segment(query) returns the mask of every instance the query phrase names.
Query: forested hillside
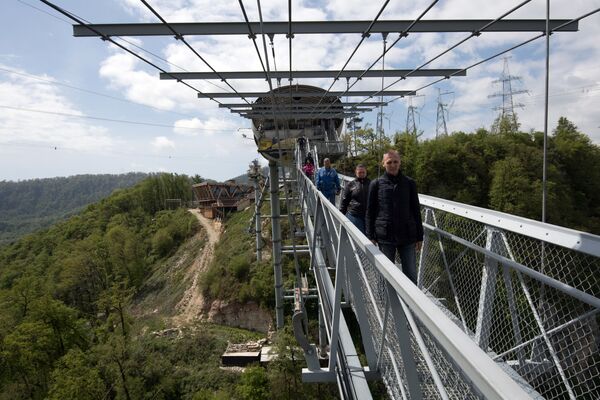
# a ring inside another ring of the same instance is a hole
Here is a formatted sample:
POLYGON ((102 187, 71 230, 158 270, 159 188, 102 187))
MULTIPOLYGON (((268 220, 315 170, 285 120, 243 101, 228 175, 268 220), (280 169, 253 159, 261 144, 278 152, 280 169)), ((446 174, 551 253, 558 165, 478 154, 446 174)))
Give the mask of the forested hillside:
MULTIPOLYGON (((392 148, 398 149, 402 156, 402 169, 405 174, 416 179, 420 193, 501 211, 537 220, 541 220, 542 185, 543 133, 514 131, 506 127, 495 133, 482 129, 472 133, 456 132, 450 135, 418 142, 414 136, 404 133, 398 133, 391 139, 378 140, 372 129, 358 131, 358 156, 340 160, 335 167, 352 176, 354 167, 359 161, 367 164, 370 178, 376 177, 382 153, 385 149, 392 148)), ((600 235, 600 146, 595 144, 571 122, 565 118, 561 118, 549 138, 548 149, 548 177, 547 222, 600 235)))
MULTIPOLYGON (((229 342, 240 343, 264 335, 218 325, 197 322, 173 327, 171 318, 183 293, 184 277, 206 240, 195 217, 184 209, 164 210, 165 198, 191 199, 190 185, 193 180, 184 176, 163 174, 149 177, 134 187, 118 191, 75 216, 48 229, 34 233, 0 249, 0 399, 236 399, 332 399, 337 397, 337 388, 331 384, 302 384, 300 370, 305 365, 289 329, 279 332, 274 343, 281 357, 266 368, 252 367, 242 374, 220 369, 220 356, 229 342)), ((250 209, 231 215, 225 222, 224 238, 216 250, 216 257, 202 286, 209 298, 232 303, 252 300, 268 307, 272 306, 272 269, 268 260, 257 264, 252 251, 252 237, 245 232, 251 213, 250 209)))
POLYGON ((0 245, 13 241, 23 235, 48 226, 78 212, 85 206, 101 199, 111 194, 115 189, 131 187, 149 175, 142 173, 129 173, 120 175, 80 175, 65 177, 26 180, 17 182, 9 181, 0 181, 0 245))
MULTIPOLYGON (((164 373, 165 367, 181 362, 182 351, 172 348, 163 352, 159 340, 137 340, 135 321, 128 311, 129 304, 153 269, 175 252, 179 245, 197 231, 197 220, 183 209, 173 211, 162 210, 165 198, 190 199, 190 182, 187 177, 163 174, 148 178, 131 189, 123 189, 68 220, 43 231, 32 234, 0 250, 0 399, 143 398, 143 393, 171 392, 179 389, 164 373)), ((193 343, 215 336, 209 332, 189 338, 189 343, 181 343, 187 355, 194 347, 193 343)))

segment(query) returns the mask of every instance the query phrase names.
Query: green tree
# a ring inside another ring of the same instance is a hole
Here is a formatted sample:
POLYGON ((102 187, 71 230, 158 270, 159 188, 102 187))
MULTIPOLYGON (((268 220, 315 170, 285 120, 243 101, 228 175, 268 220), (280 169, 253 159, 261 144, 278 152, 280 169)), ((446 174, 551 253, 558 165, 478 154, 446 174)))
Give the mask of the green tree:
POLYGON ((589 137, 580 132, 575 125, 565 117, 561 117, 553 134, 552 142, 555 161, 560 169, 566 183, 576 206, 574 210, 572 219, 577 229, 589 230, 596 233, 600 233, 600 147, 592 143, 589 137))
POLYGON ((2 345, 1 358, 5 359, 10 369, 9 374, 23 385, 26 393, 20 393, 19 396, 35 398, 41 393, 45 393, 48 387, 49 374, 52 369, 53 360, 58 356, 56 339, 51 327, 42 322, 23 322, 4 338, 2 345))
POLYGON ((248 367, 241 376, 240 383, 237 385, 236 392, 241 400, 267 400, 272 398, 272 394, 269 385, 268 377, 266 372, 261 366, 255 366, 253 367, 248 367))
POLYGON ((509 157, 505 159, 497 161, 494 165, 491 172, 493 177, 490 192, 490 204, 493 209, 500 211, 517 215, 527 215, 532 201, 539 196, 531 196, 533 184, 530 180, 523 164, 517 157, 509 157), (530 196, 525 196, 526 192, 530 196))
POLYGON ((512 117, 502 114, 497 117, 494 121, 491 128, 491 132, 495 134, 506 134, 519 132, 520 124, 518 121, 518 118, 515 112, 512 117))
POLYGON ((52 400, 74 399, 83 400, 100 400, 106 398, 107 389, 105 384, 101 377, 100 371, 94 366, 88 356, 79 349, 73 349, 60 359, 56 367, 51 374, 51 383, 47 399, 52 400))

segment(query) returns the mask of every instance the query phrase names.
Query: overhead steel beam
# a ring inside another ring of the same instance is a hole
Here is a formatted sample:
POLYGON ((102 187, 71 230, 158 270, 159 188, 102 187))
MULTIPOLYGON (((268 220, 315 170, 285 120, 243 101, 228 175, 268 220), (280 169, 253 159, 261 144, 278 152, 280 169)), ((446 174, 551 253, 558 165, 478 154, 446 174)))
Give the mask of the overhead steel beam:
MULTIPOLYGON (((289 106, 291 105, 295 107, 306 108, 317 108, 336 107, 340 106, 347 107, 357 106, 376 107, 383 105, 388 105, 384 102, 343 102, 341 103, 336 103, 332 106, 331 103, 296 103, 298 104, 290 103, 279 103, 280 106, 289 106)), ((222 103, 217 106, 220 108, 228 108, 232 109, 239 108, 247 108, 251 107, 254 109, 261 109, 263 108, 268 109, 272 108, 272 105, 267 103, 251 103, 250 105, 246 103, 222 103)))
MULTIPOLYGON (((359 113, 339 113, 325 114, 313 113, 311 114, 275 114, 277 119, 316 119, 314 118, 325 119, 338 118, 340 119, 353 117, 359 115, 359 113)), ((263 119, 268 119, 270 120, 274 119, 272 113, 259 113, 255 114, 249 113, 238 114, 244 118, 254 119, 258 118, 263 119)))
MULTIPOLYGON (((370 96, 377 94, 377 96, 406 96, 415 95, 416 91, 406 90, 394 90, 384 91, 373 90, 369 91, 351 91, 347 92, 339 91, 331 91, 327 93, 323 92, 306 92, 302 91, 292 92, 291 97, 320 97, 324 96, 329 97, 335 97, 346 96, 350 97, 357 96, 359 97, 370 96)), ((272 97, 282 98, 283 97, 290 97, 290 91, 281 92, 274 93, 264 92, 241 92, 237 93, 229 92, 208 92, 198 93, 198 98, 231 98, 272 97)))
MULTIPOLYGON (((143 23, 139 24, 103 24, 73 25, 74 36, 79 37, 98 36, 92 29, 104 35, 113 36, 173 36, 173 32, 164 23, 143 23)), ((292 34, 363 34, 373 21, 296 21, 291 23, 292 29, 292 34)), ((244 22, 204 22, 202 23, 169 23, 178 34, 185 35, 249 35, 248 25, 244 22)), ((416 22, 410 31, 411 33, 446 32, 477 32, 480 28, 493 21, 488 19, 471 19, 467 20, 423 20, 416 22)), ((545 32, 546 19, 509 19, 497 21, 487 28, 485 32, 545 32)), ((406 31, 413 22, 412 20, 375 21, 369 33, 390 33, 406 31)), ((263 32, 267 34, 289 34, 288 22, 264 22, 261 27, 259 22, 250 22, 251 32, 263 32)), ((578 20, 560 29, 560 31, 578 31, 578 20)), ((565 19, 557 20, 550 20, 550 30, 570 21, 565 19)))
MULTIPOLYGON (((427 69, 414 71, 414 69, 392 69, 390 70, 370 70, 366 72, 363 70, 350 70, 338 71, 332 70, 306 71, 292 71, 292 79, 305 78, 335 78, 339 76, 341 78, 356 78, 360 76, 364 73, 363 78, 376 78, 387 77, 392 78, 403 77, 410 73, 409 77, 428 77, 451 76, 466 76, 466 69, 427 69)), ((160 80, 180 80, 203 79, 265 79, 265 75, 263 71, 239 71, 235 72, 192 72, 170 73, 160 73, 160 80)), ((274 79, 289 79, 289 72, 283 71, 271 71, 270 76, 274 79)))
MULTIPOLYGON (((317 114, 321 113, 317 110, 308 108, 304 109, 282 108, 274 108, 272 109, 231 109, 230 112, 235 113, 271 113, 272 111, 289 113, 290 112, 300 114, 317 114)), ((323 111, 323 113, 357 112, 368 112, 373 110, 373 108, 358 107, 354 108, 349 108, 345 109, 337 108, 331 108, 326 111, 323 111)))
MULTIPOLYGON (((253 106, 244 107, 230 108, 230 112, 244 112, 253 111, 266 112, 272 110, 284 110, 301 112, 305 112, 309 111, 313 112, 316 110, 318 111, 322 108, 316 108, 309 105, 307 106, 298 106, 286 104, 281 104, 279 105, 270 106, 264 107, 251 107, 253 106)), ((323 110, 324 112, 331 111, 358 110, 356 111, 369 111, 374 108, 373 106, 369 107, 367 106, 363 107, 363 106, 342 107, 336 105, 323 110)))

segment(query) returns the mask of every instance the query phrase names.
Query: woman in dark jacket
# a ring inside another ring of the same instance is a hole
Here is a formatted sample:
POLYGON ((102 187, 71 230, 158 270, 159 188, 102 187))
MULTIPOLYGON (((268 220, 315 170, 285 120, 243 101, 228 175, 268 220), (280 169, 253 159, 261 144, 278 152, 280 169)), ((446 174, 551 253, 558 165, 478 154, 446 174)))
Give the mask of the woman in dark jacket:
POLYGON ((363 164, 358 164, 355 169, 355 173, 356 179, 347 184, 344 189, 339 210, 364 234, 365 232, 365 217, 367 202, 367 198, 370 182, 370 181, 367 177, 367 170, 363 164))

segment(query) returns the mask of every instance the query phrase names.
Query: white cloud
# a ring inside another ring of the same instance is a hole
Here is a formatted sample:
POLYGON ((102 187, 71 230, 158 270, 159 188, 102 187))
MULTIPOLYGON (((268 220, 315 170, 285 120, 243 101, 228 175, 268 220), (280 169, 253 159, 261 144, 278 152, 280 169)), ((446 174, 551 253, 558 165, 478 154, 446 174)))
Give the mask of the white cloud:
POLYGON ((155 151, 159 152, 165 150, 174 150, 176 147, 175 143, 171 140, 164 136, 159 136, 154 138, 151 144, 155 151))
POLYGON ((0 120, 2 124, 0 131, 0 143, 38 146, 45 145, 76 150, 92 150, 100 152, 111 149, 116 143, 116 139, 110 136, 104 127, 97 126, 77 116, 84 116, 84 113, 64 95, 59 88, 45 81, 53 81, 52 77, 45 75, 32 75, 20 70, 16 70, 12 67, 3 65, 2 68, 12 70, 20 74, 13 74, 4 71, 0 75, 0 120))
MULTIPOLYGON (((600 15, 596 15, 580 22, 580 32, 552 34, 550 127, 563 114, 572 120, 596 142, 600 142, 600 130, 595 111, 598 107, 600 98, 595 92, 577 92, 574 88, 586 87, 593 88, 600 84, 600 69, 597 64, 600 54, 597 38, 600 34, 600 15)), ((501 89, 491 84, 502 72, 502 60, 498 58, 469 70, 467 77, 457 77, 425 90, 427 106, 422 109, 423 125, 430 135, 435 128, 437 88, 453 91, 455 100, 450 112, 449 130, 472 131, 482 126, 489 127, 496 115, 492 108, 498 104, 487 96, 501 89)), ((193 92, 172 83, 168 87, 134 61, 129 63, 111 57, 106 64, 115 66, 118 73, 104 73, 114 86, 122 88, 131 99, 150 102, 157 106, 196 111, 201 115, 196 119, 177 121, 175 133, 192 136, 194 131, 180 128, 186 126, 205 128, 218 125, 218 114, 225 115, 226 111, 217 109, 216 104, 204 100, 201 109, 193 92)), ((511 53, 511 74, 523 76, 523 85, 532 95, 515 99, 526 104, 525 111, 517 110, 523 129, 543 129, 543 38, 511 53)), ((293 69, 340 69, 360 39, 360 35, 296 35, 293 44, 293 69)), ((260 65, 251 41, 245 36, 190 37, 190 43, 216 70, 260 70, 260 65)), ((170 22, 206 21, 243 21, 239 3, 233 0, 214 2, 207 0, 154 0, 151 4, 170 22)), ((465 32, 449 34, 411 34, 386 55, 386 68, 415 68, 470 34, 465 32)), ((463 68, 533 36, 538 33, 488 33, 465 42, 453 51, 441 57, 425 68, 463 68)), ((293 10, 294 20, 371 20, 384 2, 366 2, 362 0, 294 1, 293 10)), ((495 18, 517 5, 514 0, 500 0, 475 8, 471 0, 448 0, 435 5, 423 19, 444 19, 495 18)), ((169 61, 190 71, 208 71, 207 67, 181 43, 170 40, 162 52, 169 61)), ((382 38, 377 33, 365 41, 348 65, 348 69, 365 69, 382 52, 382 38)), ((417 0, 413 2, 390 2, 380 19, 414 19, 430 4, 431 0, 417 0)), ((553 4, 551 18, 569 19, 583 14, 592 8, 587 0, 575 0, 553 4)), ((262 5, 264 21, 287 21, 287 6, 276 0, 263 0, 262 5)), ((545 1, 529 2, 507 18, 545 18, 545 1)), ((288 70, 287 38, 278 34, 274 39, 278 70, 288 70)), ((125 7, 144 22, 156 22, 156 18, 138 0, 128 0, 125 7)), ((267 91, 269 86, 263 81, 237 80, 230 83, 239 91, 267 91)), ((394 85, 392 89, 415 89, 432 82, 432 78, 411 78, 394 85)), ((363 79, 354 86, 355 91, 379 89, 381 82, 377 79, 363 79)), ((258 21, 256 2, 245 1, 248 17, 253 21, 258 21)), ((205 81, 190 81, 195 87, 208 92, 221 90, 205 81)), ((332 80, 319 79, 299 82, 328 88, 332 80)), ((403 120, 406 112, 405 106, 396 106, 395 120, 403 120)), ((333 87, 334 91, 346 88, 346 80, 340 80, 333 87)), ((398 33, 390 33, 388 44, 396 39, 398 33)), ((221 81, 210 81, 228 90, 221 81)), ((262 43, 259 36, 259 45, 262 55, 262 43)))
POLYGON ((201 120, 197 118, 176 120, 175 125, 174 132, 181 135, 190 136, 196 136, 200 135, 207 136, 212 136, 217 133, 222 136, 226 132, 235 133, 238 127, 233 121, 211 117, 205 120, 201 120))

